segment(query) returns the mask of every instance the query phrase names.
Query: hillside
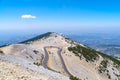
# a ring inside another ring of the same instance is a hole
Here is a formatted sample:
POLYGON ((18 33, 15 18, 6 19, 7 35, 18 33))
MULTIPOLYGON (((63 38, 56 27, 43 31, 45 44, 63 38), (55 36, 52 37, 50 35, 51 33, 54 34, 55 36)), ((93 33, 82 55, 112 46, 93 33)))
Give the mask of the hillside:
MULTIPOLYGON (((6 46, 0 48, 0 59, 7 61, 11 63, 18 64, 26 69, 31 70, 35 72, 37 72, 38 76, 40 74, 42 74, 42 76, 46 76, 50 78, 52 79, 50 80, 69 80, 70 75, 71 76, 75 76, 82 80, 120 80, 120 61, 112 57, 97 51, 91 48, 79 43, 64 36, 53 32, 49 32, 44 34, 43 34, 28 40, 22 42, 17 44, 13 44, 6 46)), ((44 79, 42 80, 46 80, 48 79, 44 79)), ((30 79, 33 80, 35 79, 30 79)))

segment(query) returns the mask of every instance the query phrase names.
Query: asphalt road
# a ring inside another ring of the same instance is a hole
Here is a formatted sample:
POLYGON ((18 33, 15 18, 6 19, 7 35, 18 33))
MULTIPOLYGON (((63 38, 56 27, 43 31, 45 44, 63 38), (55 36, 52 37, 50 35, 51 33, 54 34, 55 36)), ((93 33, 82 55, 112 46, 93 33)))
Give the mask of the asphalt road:
POLYGON ((46 49, 48 47, 44 47, 45 54, 44 58, 42 62, 43 67, 48 69, 47 63, 48 59, 48 53, 46 49))
POLYGON ((57 51, 59 58, 60 56, 60 58, 62 65, 62 66, 64 70, 69 76, 72 75, 68 70, 64 62, 62 55, 61 56, 62 49, 58 47, 54 46, 46 46, 45 48, 44 46, 45 56, 42 62, 43 67, 49 69, 48 65, 47 67, 48 57, 48 53, 46 49, 47 48, 57 48, 58 49, 58 53, 57 51))

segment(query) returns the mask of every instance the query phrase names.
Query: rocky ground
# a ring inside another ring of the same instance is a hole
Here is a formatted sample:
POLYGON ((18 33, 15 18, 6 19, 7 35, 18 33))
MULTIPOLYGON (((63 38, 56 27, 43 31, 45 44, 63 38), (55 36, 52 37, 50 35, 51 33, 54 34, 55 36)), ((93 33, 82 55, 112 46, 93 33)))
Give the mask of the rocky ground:
POLYGON ((9 62, 2 60, 0 60, 0 80, 50 80, 50 77, 48 76, 43 75, 36 72, 33 72, 33 71, 20 66, 20 65, 9 62))

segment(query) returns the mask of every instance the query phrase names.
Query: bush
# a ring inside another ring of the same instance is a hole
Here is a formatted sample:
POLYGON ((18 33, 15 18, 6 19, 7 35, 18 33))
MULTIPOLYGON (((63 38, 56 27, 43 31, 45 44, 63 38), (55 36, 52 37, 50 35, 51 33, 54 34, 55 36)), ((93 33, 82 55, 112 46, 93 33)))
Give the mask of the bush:
POLYGON ((82 80, 78 78, 73 76, 70 76, 70 80, 82 80))
POLYGON ((39 62, 35 62, 32 64, 39 66, 40 66, 40 63, 39 62))
POLYGON ((101 64, 99 67, 98 71, 101 73, 105 72, 106 70, 108 72, 107 68, 108 64, 108 61, 107 60, 103 60, 103 62, 102 60, 100 64, 101 64))
POLYGON ((36 54, 40 53, 38 52, 40 51, 34 50, 32 51, 36 54))
POLYGON ((4 54, 4 52, 0 50, 0 54, 4 54))
POLYGON ((107 75, 110 80, 111 78, 111 77, 108 73, 107 75))

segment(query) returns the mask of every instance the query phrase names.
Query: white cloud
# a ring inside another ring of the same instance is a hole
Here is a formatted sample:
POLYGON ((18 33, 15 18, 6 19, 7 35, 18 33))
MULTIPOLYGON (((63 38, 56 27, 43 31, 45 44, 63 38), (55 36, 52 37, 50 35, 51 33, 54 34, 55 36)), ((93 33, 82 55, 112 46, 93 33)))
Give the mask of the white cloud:
POLYGON ((20 17, 22 18, 31 19, 29 18, 34 19, 37 17, 29 14, 25 14, 20 17))

